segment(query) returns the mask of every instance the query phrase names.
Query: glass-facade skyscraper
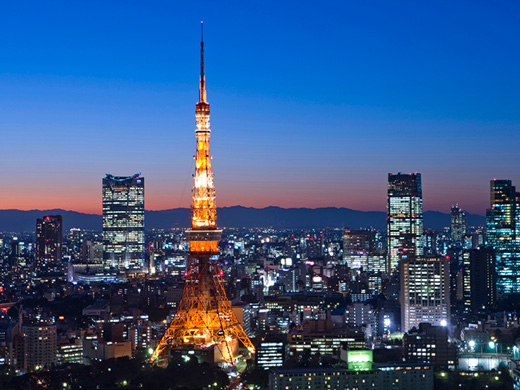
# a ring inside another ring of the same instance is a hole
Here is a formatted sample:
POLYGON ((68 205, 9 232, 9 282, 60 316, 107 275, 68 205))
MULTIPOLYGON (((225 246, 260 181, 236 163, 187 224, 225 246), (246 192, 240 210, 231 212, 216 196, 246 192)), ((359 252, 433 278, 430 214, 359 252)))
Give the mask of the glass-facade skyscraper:
POLYGON ((412 258, 423 256, 424 246, 423 210, 422 197, 421 173, 405 174, 388 174, 387 220, 388 252, 387 269, 389 273, 396 271, 399 263, 401 259, 412 258))
POLYGON ((134 270, 141 269, 144 264, 144 178, 138 174, 131 176, 113 176, 108 174, 103 180, 103 260, 105 269, 125 270, 134 270))
POLYGON ((520 193, 518 193, 510 180, 495 180, 490 182, 491 205, 486 214, 486 222, 487 244, 495 249, 496 257, 497 285, 497 294, 516 293, 520 293, 520 193))

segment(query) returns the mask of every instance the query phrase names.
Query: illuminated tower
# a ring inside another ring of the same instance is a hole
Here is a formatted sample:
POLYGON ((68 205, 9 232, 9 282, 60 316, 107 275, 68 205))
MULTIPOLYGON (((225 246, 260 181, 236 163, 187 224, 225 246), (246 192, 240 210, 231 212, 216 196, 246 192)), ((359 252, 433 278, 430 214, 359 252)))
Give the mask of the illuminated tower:
POLYGON ((204 67, 204 44, 201 36, 200 99, 196 106, 196 148, 192 211, 192 228, 185 231, 190 244, 190 251, 187 264, 183 294, 176 313, 166 332, 152 356, 151 361, 168 359, 167 351, 171 350, 187 350, 214 353, 214 360, 225 363, 232 370, 235 366, 234 359, 239 339, 250 352, 254 354, 254 347, 236 317, 226 296, 222 277, 223 273, 218 259, 218 246, 222 231, 217 228, 215 196, 209 143, 210 133, 210 110, 206 98, 204 67))

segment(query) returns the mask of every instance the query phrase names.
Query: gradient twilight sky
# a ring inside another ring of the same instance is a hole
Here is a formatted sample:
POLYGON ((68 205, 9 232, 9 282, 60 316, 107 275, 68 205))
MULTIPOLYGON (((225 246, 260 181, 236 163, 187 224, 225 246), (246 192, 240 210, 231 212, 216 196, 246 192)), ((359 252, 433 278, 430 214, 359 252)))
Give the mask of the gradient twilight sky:
POLYGON ((424 209, 448 212, 453 202, 472 213, 483 214, 489 205, 489 180, 506 177, 520 188, 520 3, 513 1, 328 1, 224 1, 43 1, 4 1, 0 6, 0 158, 3 180, 0 190, 0 208, 38 209, 61 208, 94 213, 101 213, 101 181, 104 174, 129 175, 140 172, 145 178, 146 209, 161 209, 190 206, 195 140, 195 107, 198 97, 200 21, 204 19, 208 100, 211 105, 213 166, 219 206, 344 207, 362 210, 385 210, 387 173, 422 172, 424 209))

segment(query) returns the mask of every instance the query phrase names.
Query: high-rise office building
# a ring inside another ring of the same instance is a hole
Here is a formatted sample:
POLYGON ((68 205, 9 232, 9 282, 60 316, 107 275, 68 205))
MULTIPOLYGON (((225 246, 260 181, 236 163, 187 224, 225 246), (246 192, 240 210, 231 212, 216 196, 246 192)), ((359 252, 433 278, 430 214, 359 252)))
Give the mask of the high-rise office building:
POLYGON ((496 302, 496 264, 495 251, 491 248, 482 247, 478 249, 465 250, 463 254, 463 293, 464 309, 468 311, 472 309, 477 310, 485 309, 496 302))
POLYGON ((103 180, 103 261, 105 269, 129 270, 142 268, 144 263, 144 178, 138 174, 131 176, 113 176, 108 174, 103 180))
POLYGON ((491 199, 491 208, 487 210, 486 217, 486 224, 487 244, 495 249, 496 257, 497 285, 497 294, 514 293, 520 293, 520 193, 518 193, 510 180, 495 180, 491 181, 490 185, 491 199))
POLYGON ((407 332, 414 327, 418 327, 420 323, 428 323, 438 326, 445 326, 449 323, 450 315, 450 269, 449 260, 444 257, 434 257, 432 258, 408 258, 404 259, 400 262, 402 331, 407 332))
POLYGON ((79 261, 81 255, 82 239, 82 233, 81 229, 77 228, 71 228, 69 234, 69 254, 71 257, 75 262, 79 261))
POLYGON ((424 245, 423 213, 422 196, 421 173, 409 174, 388 174, 387 220, 388 252, 388 273, 393 272, 397 270, 400 259, 414 258, 423 255, 424 245))
POLYGON ((466 212, 460 209, 458 205, 451 206, 451 237, 453 245, 457 247, 462 247, 463 245, 464 238, 466 234, 466 212))
POLYGON ((46 216, 42 218, 38 218, 36 224, 36 252, 37 262, 39 267, 46 267, 51 264, 59 266, 62 259, 62 247, 63 243, 62 224, 63 226, 62 216, 57 215, 55 216, 46 216))

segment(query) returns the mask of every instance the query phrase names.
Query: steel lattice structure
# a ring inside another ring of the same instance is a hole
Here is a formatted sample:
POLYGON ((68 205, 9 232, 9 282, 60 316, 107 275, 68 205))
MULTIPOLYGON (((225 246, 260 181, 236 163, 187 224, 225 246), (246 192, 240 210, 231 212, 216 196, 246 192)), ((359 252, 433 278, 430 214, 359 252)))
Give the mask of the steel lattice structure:
POLYGON ((231 367, 235 367, 233 345, 239 339, 251 354, 255 349, 232 310, 230 303, 226 296, 222 278, 223 273, 218 260, 218 246, 222 231, 217 228, 215 196, 209 141, 211 131, 209 122, 210 110, 206 98, 204 67, 204 44, 201 38, 201 55, 200 98, 196 106, 196 118, 197 122, 196 135, 197 143, 196 147, 192 213, 192 228, 186 231, 187 238, 190 243, 190 249, 185 276, 185 285, 180 303, 174 317, 151 358, 151 362, 168 359, 167 354, 171 348, 178 349, 218 349, 224 361, 231 367))

